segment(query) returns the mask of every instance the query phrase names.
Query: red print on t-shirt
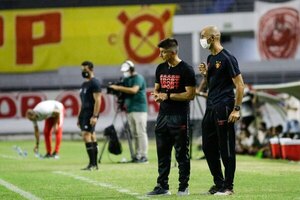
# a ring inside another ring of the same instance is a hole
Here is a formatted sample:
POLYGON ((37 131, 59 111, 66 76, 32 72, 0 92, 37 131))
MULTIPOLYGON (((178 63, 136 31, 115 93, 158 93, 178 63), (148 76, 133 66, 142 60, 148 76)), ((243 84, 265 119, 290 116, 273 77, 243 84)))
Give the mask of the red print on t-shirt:
POLYGON ((168 89, 168 90, 173 89, 178 89, 179 87, 180 79, 180 75, 162 75, 164 74, 160 75, 160 78, 161 88, 168 89))

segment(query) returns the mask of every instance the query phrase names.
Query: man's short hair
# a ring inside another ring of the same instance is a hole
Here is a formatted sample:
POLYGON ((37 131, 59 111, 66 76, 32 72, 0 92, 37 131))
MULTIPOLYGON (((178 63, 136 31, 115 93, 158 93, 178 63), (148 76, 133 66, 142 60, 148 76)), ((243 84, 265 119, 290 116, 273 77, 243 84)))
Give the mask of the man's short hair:
POLYGON ((83 61, 81 65, 84 66, 88 66, 88 67, 91 71, 93 68, 94 67, 92 62, 88 61, 84 61, 84 63, 83 61))
POLYGON ((178 43, 176 39, 172 38, 167 38, 159 42, 158 47, 161 48, 171 50, 176 52, 177 54, 178 50, 178 43))
POLYGON ((30 119, 35 116, 35 114, 34 110, 30 109, 29 108, 26 112, 25 117, 26 115, 26 118, 30 119))

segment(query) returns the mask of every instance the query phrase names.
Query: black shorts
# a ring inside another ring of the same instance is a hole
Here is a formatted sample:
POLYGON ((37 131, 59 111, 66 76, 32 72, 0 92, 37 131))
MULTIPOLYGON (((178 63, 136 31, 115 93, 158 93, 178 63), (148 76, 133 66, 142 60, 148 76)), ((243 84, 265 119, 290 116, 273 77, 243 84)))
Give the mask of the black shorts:
POLYGON ((93 115, 93 112, 81 112, 78 119, 79 119, 79 124, 81 131, 84 131, 93 133, 95 130, 95 126, 93 126, 90 124, 90 120, 93 115))

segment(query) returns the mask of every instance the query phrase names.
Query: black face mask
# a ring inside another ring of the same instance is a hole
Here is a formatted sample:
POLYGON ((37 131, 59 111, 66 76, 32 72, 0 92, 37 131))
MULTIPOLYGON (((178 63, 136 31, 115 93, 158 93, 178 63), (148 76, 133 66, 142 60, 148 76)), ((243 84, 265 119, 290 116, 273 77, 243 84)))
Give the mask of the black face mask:
POLYGON ((82 71, 82 77, 85 78, 89 78, 90 74, 86 71, 82 71))

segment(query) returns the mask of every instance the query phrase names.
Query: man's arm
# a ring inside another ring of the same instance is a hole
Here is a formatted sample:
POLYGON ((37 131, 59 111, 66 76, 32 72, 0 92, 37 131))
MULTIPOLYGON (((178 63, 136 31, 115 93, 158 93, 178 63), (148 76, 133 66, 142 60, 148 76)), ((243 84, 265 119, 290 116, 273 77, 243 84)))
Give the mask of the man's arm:
POLYGON ((39 130, 37 123, 35 121, 34 126, 34 135, 35 133, 36 144, 34 148, 34 152, 37 153, 39 148, 40 137, 39 130))
POLYGON ((99 92, 95 92, 94 94, 93 92, 93 97, 95 101, 93 113, 93 115, 90 120, 90 124, 93 126, 95 125, 99 116, 101 103, 101 93, 99 92))
POLYGON ((208 93, 207 91, 203 91, 205 90, 203 89, 207 87, 207 81, 206 79, 202 79, 202 80, 198 88, 196 88, 196 95, 201 96, 206 98, 208 97, 208 93))
POLYGON ((208 72, 207 66, 206 64, 202 62, 199 66, 198 68, 200 73, 202 76, 203 77, 198 87, 197 89, 196 87, 196 95, 199 95, 207 98, 208 94, 207 92, 202 92, 205 90, 203 89, 207 87, 207 70, 208 72))
POLYGON ((53 132, 56 133, 58 127, 60 115, 61 114, 59 110, 60 109, 55 109, 52 114, 53 120, 54 118, 53 128, 53 132))
POLYGON ((152 94, 154 97, 156 102, 161 102, 169 99, 171 100, 178 101, 182 101, 193 100, 195 96, 195 87, 193 86, 189 86, 185 87, 186 91, 181 93, 159 93, 160 85, 156 83, 155 84, 154 92, 152 94))
POLYGON ((207 85, 207 81, 206 78, 203 78, 200 83, 198 87, 196 89, 196 94, 199 95, 201 95, 199 93, 204 91, 204 87, 205 89, 207 85))
POLYGON ((169 95, 169 99, 171 100, 178 101, 182 101, 193 100, 195 96, 196 92, 195 87, 193 86, 186 86, 185 89, 187 91, 180 93, 171 93, 167 95, 169 95))
POLYGON ((79 116, 81 112, 81 105, 79 105, 79 109, 77 119, 77 127, 80 128, 79 120, 79 116))
MULTIPOLYGON (((234 106, 241 106, 244 92, 244 87, 245 87, 242 76, 240 73, 239 75, 238 75, 232 79, 236 89, 235 99, 235 103, 234 106)), ((233 109, 233 110, 230 115, 228 121, 233 123, 239 119, 240 117, 240 111, 238 110, 233 109)))
POLYGON ((116 85, 110 85, 112 86, 108 86, 111 88, 117 91, 118 91, 128 94, 135 94, 139 91, 140 87, 137 85, 131 86, 133 87, 128 87, 116 85))
POLYGON ((160 90, 160 84, 156 83, 155 82, 154 89, 154 93, 158 94, 160 90))
POLYGON ((155 83, 154 87, 154 91, 150 94, 154 96, 154 100, 157 102, 159 102, 159 103, 163 101, 161 97, 160 98, 161 94, 159 93, 160 89, 160 84, 156 83, 155 83))
POLYGON ((242 100, 243 98, 245 85, 244 84, 243 79, 241 74, 239 74, 239 75, 235 77, 232 79, 236 89, 235 104, 236 105, 240 106, 242 104, 242 100))

